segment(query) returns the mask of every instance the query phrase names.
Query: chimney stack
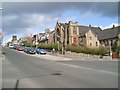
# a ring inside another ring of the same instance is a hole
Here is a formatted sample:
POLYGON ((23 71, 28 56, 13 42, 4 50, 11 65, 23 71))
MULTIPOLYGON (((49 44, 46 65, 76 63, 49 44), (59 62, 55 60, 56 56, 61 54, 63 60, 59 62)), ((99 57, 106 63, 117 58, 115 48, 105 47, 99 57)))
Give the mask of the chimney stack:
POLYGON ((91 25, 88 26, 91 28, 91 25))
POLYGON ((113 28, 115 28, 115 25, 113 25, 113 28))
POLYGON ((69 21, 69 25, 70 25, 74 22, 71 21, 69 21))

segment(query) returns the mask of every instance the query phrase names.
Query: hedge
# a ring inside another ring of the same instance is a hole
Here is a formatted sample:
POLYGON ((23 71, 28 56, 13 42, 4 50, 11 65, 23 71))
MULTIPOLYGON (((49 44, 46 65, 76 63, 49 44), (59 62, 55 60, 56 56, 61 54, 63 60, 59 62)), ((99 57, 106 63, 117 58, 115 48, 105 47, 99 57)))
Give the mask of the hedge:
MULTIPOLYGON (((103 47, 95 48, 81 47, 76 46, 72 45, 68 45, 66 49, 66 51, 69 51, 78 53, 82 53, 96 55, 102 55, 109 54, 109 50, 107 48, 103 47)), ((37 48, 41 49, 45 49, 52 50, 53 48, 57 50, 58 50, 58 44, 41 44, 37 45, 37 48)), ((26 43, 23 45, 28 46, 32 46, 35 47, 35 45, 33 46, 33 45, 29 43, 26 43)), ((62 47, 60 43, 60 52, 62 49, 62 47)))
POLYGON ((29 47, 33 46, 32 43, 28 43, 26 42, 25 41, 24 46, 29 47))
POLYGON ((96 55, 104 55, 109 53, 109 50, 108 49, 104 47, 94 48, 83 47, 71 46, 67 46, 66 52, 67 51, 69 51, 79 53, 91 54, 96 55))
POLYGON ((44 49, 50 49, 50 50, 54 48, 55 49, 57 50, 58 49, 58 45, 56 44, 41 44, 37 46, 37 47, 41 49, 41 48, 44 49))

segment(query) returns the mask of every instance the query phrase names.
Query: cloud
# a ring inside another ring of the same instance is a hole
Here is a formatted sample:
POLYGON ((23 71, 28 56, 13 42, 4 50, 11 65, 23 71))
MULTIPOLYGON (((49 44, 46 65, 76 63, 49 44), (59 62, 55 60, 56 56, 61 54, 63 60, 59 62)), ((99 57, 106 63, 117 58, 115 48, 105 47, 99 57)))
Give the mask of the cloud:
POLYGON ((102 29, 112 28, 114 24, 116 28, 117 25, 118 27, 118 23, 113 23, 107 26, 103 26, 105 27, 101 26, 102 29))
POLYGON ((12 40, 11 36, 10 38, 6 40, 6 42, 10 42, 12 40))
POLYGON ((94 25, 94 27, 99 27, 103 30, 108 28, 112 28, 114 24, 115 28, 116 27, 120 25, 117 23, 112 23, 106 26, 98 26, 94 25))
POLYGON ((9 16, 11 15, 7 16, 4 16, 2 22, 3 20, 3 29, 6 34, 10 34, 21 33, 28 33, 32 31, 36 32, 35 31, 35 30, 39 30, 40 27, 44 27, 42 26, 45 25, 50 24, 54 19, 55 21, 56 17, 44 15, 38 14, 29 14, 31 15, 27 14, 22 14, 24 15, 14 16, 16 15, 9 16))
POLYGON ((4 11, 3 15, 6 14, 15 14, 30 13, 28 14, 33 13, 49 14, 55 13, 53 14, 55 15, 59 14, 63 12, 64 12, 64 11, 69 9, 73 10, 75 9, 81 12, 85 12, 84 13, 88 11, 89 10, 90 10, 94 13, 101 13, 101 15, 106 16, 116 16, 118 15, 117 11, 118 13, 118 3, 116 2, 19 2, 21 3, 15 2, 7 2, 5 3, 4 1, 3 6, 4 11))
MULTIPOLYGON (((71 2, 73 3, 67 2, 3 2, 3 16, 2 21, 4 34, 5 33, 9 35, 11 34, 22 33, 30 33, 31 31, 35 33, 36 32, 40 30, 40 28, 46 27, 49 26, 55 22, 56 22, 57 18, 61 18, 62 14, 66 11, 69 10, 73 11, 75 10, 83 14, 83 17, 86 17, 90 15, 90 13, 100 14, 103 17, 107 17, 111 18, 116 17, 118 16, 117 11, 118 6, 117 5, 117 1, 116 3, 114 2, 110 3, 110 2, 105 3, 91 2, 71 2)), ((74 20, 77 18, 75 17, 70 17, 68 16, 66 20, 66 21, 70 20, 74 20)), ((54 27, 49 27, 52 28, 54 27)))

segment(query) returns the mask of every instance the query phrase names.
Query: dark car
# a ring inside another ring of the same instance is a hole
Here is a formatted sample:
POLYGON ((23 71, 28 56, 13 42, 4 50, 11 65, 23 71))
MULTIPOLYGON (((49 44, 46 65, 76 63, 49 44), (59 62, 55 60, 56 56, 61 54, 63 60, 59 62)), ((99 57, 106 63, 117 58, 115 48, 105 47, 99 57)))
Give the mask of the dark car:
POLYGON ((46 54, 46 51, 43 49, 37 49, 36 53, 37 51, 37 54, 46 54))
POLYGON ((17 49, 21 46, 15 46, 14 49, 17 50, 19 50, 17 49))
POLYGON ((15 49, 16 51, 17 47, 15 44, 13 48, 14 49, 15 49))
POLYGON ((36 54, 36 50, 34 48, 30 47, 27 52, 29 54, 36 54))
POLYGON ((27 53, 29 52, 29 48, 31 47, 24 47, 24 52, 27 53))

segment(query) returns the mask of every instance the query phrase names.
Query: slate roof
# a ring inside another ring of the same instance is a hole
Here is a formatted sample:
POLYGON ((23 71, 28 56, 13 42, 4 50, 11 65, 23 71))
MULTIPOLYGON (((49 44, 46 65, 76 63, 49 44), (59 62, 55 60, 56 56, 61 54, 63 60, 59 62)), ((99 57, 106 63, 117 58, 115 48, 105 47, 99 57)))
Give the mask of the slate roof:
POLYGON ((44 33, 40 33, 38 34, 44 36, 46 34, 44 33))
POLYGON ((118 27, 110 28, 102 30, 103 31, 98 34, 98 39, 101 40, 110 39, 118 37, 118 33, 120 33, 120 26, 116 26, 118 27))
POLYGON ((64 30, 68 25, 68 23, 60 23, 60 25, 64 27, 64 30))
MULTIPOLYGON (((84 26, 80 25, 78 26, 79 28, 79 37, 84 36, 85 36, 86 32, 88 32, 90 29, 92 31, 94 35, 97 35, 99 41, 100 40, 109 39, 114 38, 118 36, 118 33, 120 33, 120 26, 115 27, 113 28, 114 27, 102 30, 100 27, 96 27, 90 26, 92 27, 88 26, 84 26)), ((61 23, 59 24, 65 28, 69 26, 69 24, 67 23, 61 23)))
POLYGON ((89 31, 90 29, 93 33, 93 34, 97 35, 103 30, 99 27, 94 27, 84 26, 80 26, 79 24, 79 35, 81 36, 85 36, 85 33, 89 31))
POLYGON ((55 32, 56 31, 54 30, 49 33, 51 34, 55 32))

